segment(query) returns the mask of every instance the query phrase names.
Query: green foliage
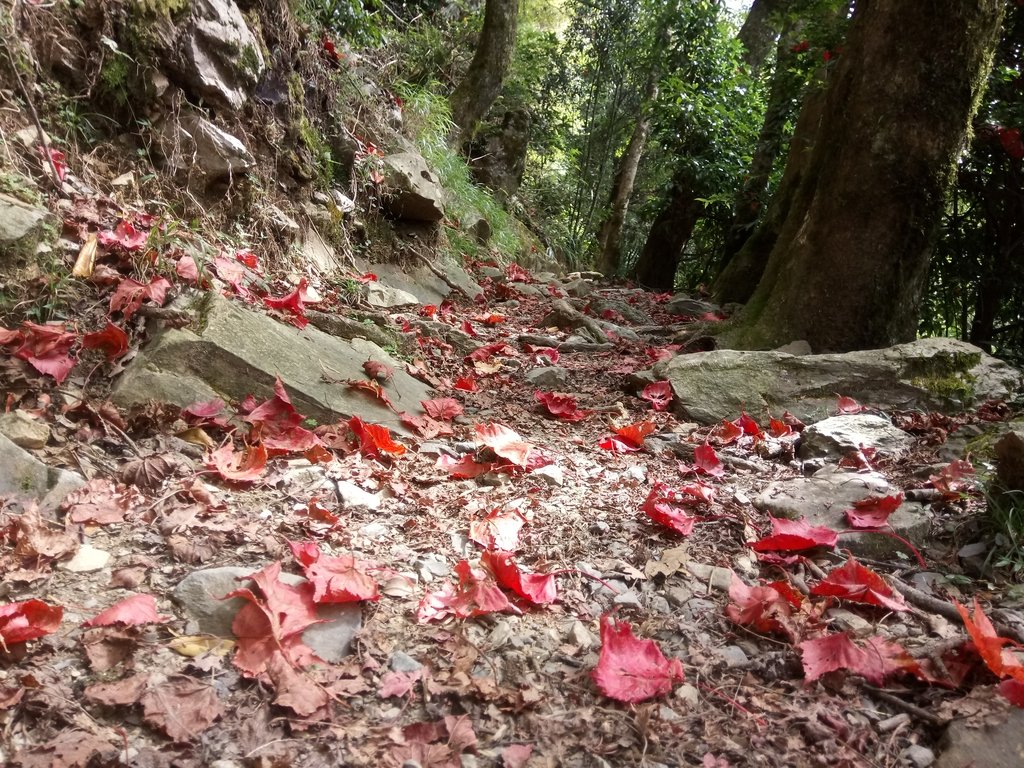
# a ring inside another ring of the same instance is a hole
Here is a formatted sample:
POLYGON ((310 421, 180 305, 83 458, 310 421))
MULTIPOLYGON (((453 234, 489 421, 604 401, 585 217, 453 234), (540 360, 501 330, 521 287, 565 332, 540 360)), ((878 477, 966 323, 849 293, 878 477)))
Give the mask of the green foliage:
MULTIPOLYGON (((404 112, 407 128, 414 137, 419 150, 438 177, 446 196, 445 203, 447 219, 458 222, 471 214, 480 214, 489 221, 492 230, 491 243, 506 259, 514 259, 524 251, 524 234, 520 225, 495 199, 489 191, 473 182, 465 158, 448 144, 448 139, 453 127, 447 101, 434 90, 421 88, 410 84, 397 84, 394 89, 404 103, 404 112)), ((473 240, 455 228, 446 227, 450 245, 456 253, 462 256, 478 256, 479 247, 473 240)))
POLYGON ((991 487, 986 493, 987 501, 987 509, 986 524, 994 539, 993 553, 990 557, 990 564, 997 568, 1006 569, 1018 580, 1024 579, 1024 492, 1003 490, 991 487))
POLYGON ((386 29, 381 12, 384 5, 378 0, 300 0, 300 6, 297 10, 301 18, 313 21, 330 34, 345 39, 353 46, 377 47, 384 41, 386 29))

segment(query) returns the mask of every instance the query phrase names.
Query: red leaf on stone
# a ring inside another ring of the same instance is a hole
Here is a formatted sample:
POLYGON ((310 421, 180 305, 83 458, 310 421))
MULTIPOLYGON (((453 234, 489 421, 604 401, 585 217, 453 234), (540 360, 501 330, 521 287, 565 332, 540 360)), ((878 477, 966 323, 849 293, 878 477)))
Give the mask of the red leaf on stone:
POLYGON ((1024 668, 1013 653, 1004 649, 1005 645, 1014 644, 1011 639, 998 636, 993 625, 983 611, 979 601, 975 596, 973 618, 967 608, 955 601, 954 602, 977 652, 990 671, 998 677, 1011 677, 1024 683, 1024 668))
POLYGON ((496 469, 497 462, 477 462, 470 456, 462 456, 458 460, 446 454, 439 454, 434 467, 447 471, 453 477, 459 479, 471 479, 496 469))
POLYGON ((147 285, 126 277, 121 280, 111 297, 109 305, 110 312, 120 311, 127 321, 142 305, 146 301, 151 301, 158 306, 161 306, 166 298, 166 293, 171 287, 169 281, 162 277, 154 277, 147 285))
POLYGON ((791 618, 794 609, 799 609, 802 602, 801 596, 786 582, 776 582, 754 587, 749 587, 733 573, 729 593, 732 603, 726 609, 727 617, 737 624, 749 627, 757 632, 784 634, 792 640, 796 640, 796 632, 791 618))
POLYGON ((725 473, 725 468, 711 444, 705 443, 694 448, 694 466, 700 471, 713 477, 722 477, 725 473))
POLYGON ((856 528, 876 528, 886 525, 889 516, 899 508, 905 499, 902 492, 879 497, 871 497, 854 502, 854 509, 846 510, 845 514, 850 525, 856 528))
POLYGON ((498 423, 488 423, 475 426, 476 440, 477 445, 489 448, 498 456, 507 460, 517 467, 526 468, 529 454, 534 449, 533 445, 522 440, 519 434, 510 428, 498 423))
POLYGON ((421 401, 421 405, 429 417, 441 421, 450 421, 464 412, 463 406, 458 401, 453 398, 436 398, 436 399, 421 401))
POLYGON ((557 601, 557 588, 554 574, 533 574, 523 573, 514 562, 514 555, 510 552, 489 550, 481 554, 481 562, 494 576, 499 585, 511 591, 532 605, 544 605, 557 601))
POLYGON ((252 482, 262 477, 266 469, 267 451, 263 444, 258 444, 246 447, 242 452, 235 452, 231 443, 227 443, 217 450, 210 453, 206 461, 206 467, 216 471, 222 479, 233 482, 252 482))
POLYGON ((641 421, 627 426, 614 429, 615 436, 602 439, 598 444, 600 448, 615 452, 633 452, 641 450, 644 446, 644 438, 655 430, 656 426, 653 421, 641 421))
POLYGON ((509 264, 506 270, 506 276, 509 282, 519 282, 530 283, 535 282, 531 274, 519 265, 513 262, 509 264))
POLYGON ((652 407, 656 411, 666 411, 671 403, 673 396, 672 387, 670 381, 657 381, 646 385, 641 393, 640 397, 650 402, 652 407))
POLYGON ((362 379, 357 380, 346 380, 346 383, 350 388, 366 392, 370 394, 393 410, 393 405, 388 395, 384 390, 379 382, 375 380, 373 381, 362 379))
POLYGON ((516 350, 504 342, 499 341, 479 347, 466 357, 466 362, 475 362, 489 360, 493 355, 506 356, 515 356, 516 350))
POLYGON ((127 626, 132 626, 156 623, 163 623, 168 621, 173 617, 157 614, 155 597, 148 594, 136 594, 121 600, 91 619, 82 623, 84 627, 95 627, 110 626, 116 624, 127 626))
POLYGON ((778 419, 771 419, 769 423, 769 434, 775 438, 780 438, 789 436, 794 434, 794 429, 782 420, 778 419))
POLYGON ((112 361, 128 352, 128 336, 121 328, 108 321, 107 326, 101 331, 84 334, 82 338, 83 347, 90 349, 99 349, 103 350, 108 361, 112 361))
POLYGON ((372 360, 366 360, 362 366, 364 371, 369 378, 382 382, 390 381, 396 372, 393 367, 383 362, 372 360))
POLYGON ((461 330, 465 333, 472 338, 478 338, 479 334, 475 330, 469 320, 463 320, 461 326, 461 330))
POLYGON ((929 480, 935 489, 939 490, 948 499, 956 499, 962 494, 973 489, 974 485, 974 469, 969 461, 957 459, 953 461, 941 470, 938 474, 929 476, 929 480))
POLYGON ((728 445, 738 440, 744 434, 743 429, 734 422, 724 420, 714 428, 709 435, 709 439, 713 438, 718 441, 720 445, 728 445))
POLYGON ((846 633, 837 633, 799 642, 806 682, 812 682, 827 673, 843 669, 863 677, 874 685, 881 685, 884 679, 885 671, 882 659, 874 649, 865 650, 854 644, 846 633))
POLYGON ((6 647, 43 637, 56 631, 62 619, 63 609, 58 606, 52 606, 37 598, 29 600, 0 605, 0 643, 6 647))
POLYGON ((839 413, 852 415, 862 413, 865 409, 856 400, 850 397, 837 395, 837 408, 839 413))
POLYGON ((560 354, 557 348, 551 347, 545 347, 528 344, 524 344, 525 351, 529 353, 534 363, 546 365, 554 365, 560 360, 560 354))
MULTIPOLYGON (((1024 707, 1024 682, 1011 678, 1001 682, 998 687, 1001 694, 1014 705, 1018 707, 1024 707)), ((1024 146, 1022 146, 1022 152, 1021 157, 1024 158, 1024 146)))
POLYGON ((843 566, 831 570, 826 579, 813 587, 809 592, 813 595, 838 597, 847 600, 882 607, 901 612, 909 610, 902 595, 895 593, 878 574, 862 565, 851 557, 843 566))
POLYGON ((470 523, 469 538, 489 550, 499 550, 514 551, 519 548, 519 534, 527 519, 518 510, 504 510, 494 509, 481 520, 475 520, 470 523))
POLYGON ((741 430, 744 435, 749 435, 759 439, 763 437, 763 432, 757 422, 745 412, 741 412, 741 415, 732 423, 741 430))
POLYGON ((677 659, 668 660, 653 640, 636 638, 630 624, 606 615, 601 618, 601 649, 598 664, 591 674, 602 694, 619 701, 633 703, 642 701, 669 693, 675 683, 685 679, 681 662, 677 659))
POLYGON ((293 315, 295 320, 299 320, 298 327, 304 327, 308 321, 305 316, 306 303, 317 303, 310 295, 308 289, 308 280, 303 276, 293 291, 282 297, 277 298, 268 296, 263 298, 264 304, 267 308, 282 310, 293 315))
POLYGON ((649 493, 641 509, 650 518, 659 524, 669 528, 684 536, 689 535, 698 518, 689 514, 686 510, 699 503, 709 503, 713 497, 713 490, 699 483, 690 484, 680 489, 671 489, 666 484, 656 482, 649 493))
POLYGON ((394 441, 388 428, 384 426, 365 422, 355 415, 347 423, 350 428, 360 442, 360 450, 364 455, 375 456, 387 455, 396 457, 402 455, 406 452, 406 447, 394 441))
POLYGON ((421 416, 405 412, 399 413, 399 418, 402 423, 416 431, 420 436, 428 440, 441 435, 449 435, 453 434, 452 427, 445 423, 437 421, 427 416, 421 416))
POLYGON ((537 390, 534 396, 536 401, 546 408, 547 413, 561 420, 569 422, 577 422, 587 418, 590 412, 580 410, 575 397, 568 394, 553 392, 544 392, 537 390))
POLYGON ((261 434, 274 434, 295 428, 304 420, 303 416, 296 411, 281 379, 277 376, 274 387, 274 396, 251 409, 243 418, 249 423, 262 425, 261 434))
POLYGON ((303 567, 305 576, 314 587, 313 600, 318 603, 340 603, 366 600, 375 601, 380 597, 377 583, 365 571, 365 565, 348 555, 337 557, 324 554, 315 542, 298 542, 288 541, 295 560, 303 567))
POLYGON ((838 537, 837 532, 827 527, 821 526, 811 527, 803 518, 795 521, 770 517, 772 525, 772 535, 755 542, 751 545, 754 550, 759 552, 770 551, 799 551, 820 546, 831 548, 837 543, 838 537))

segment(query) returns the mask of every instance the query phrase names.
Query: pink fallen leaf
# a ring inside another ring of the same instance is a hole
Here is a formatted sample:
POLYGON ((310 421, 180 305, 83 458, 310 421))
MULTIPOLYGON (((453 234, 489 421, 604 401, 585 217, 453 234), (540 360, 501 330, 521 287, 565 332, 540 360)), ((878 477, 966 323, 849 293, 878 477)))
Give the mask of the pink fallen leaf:
POLYGON ((242 452, 235 452, 231 443, 227 443, 209 454, 206 460, 206 467, 215 471, 222 479, 233 482, 246 483, 255 481, 261 478, 265 473, 268 456, 266 448, 261 444, 246 447, 242 452))
POLYGON ((821 526, 810 526, 803 518, 795 521, 782 518, 769 517, 772 524, 772 535, 755 542, 751 545, 754 550, 759 552, 776 551, 799 551, 820 546, 832 548, 836 545, 838 538, 837 532, 827 527, 821 526))
POLYGON ((705 443, 694 448, 694 466, 700 471, 713 477, 722 477, 725 473, 725 468, 711 444, 705 443))
POLYGON ((861 676, 874 685, 881 685, 884 680, 885 672, 881 657, 875 651, 863 649, 855 644, 846 633, 836 633, 799 642, 806 682, 812 682, 827 673, 844 669, 861 676))
POLYGON ((89 349, 99 349, 103 351, 108 361, 112 361, 126 354, 129 347, 127 334, 119 327, 108 321, 106 326, 103 330, 85 334, 81 337, 83 347, 89 349))
POLYGON ((87 621, 83 622, 83 626, 90 627, 110 626, 117 624, 127 626, 133 626, 156 623, 163 623, 168 621, 173 617, 157 614, 155 596, 147 594, 136 594, 121 600, 87 621))
POLYGON ((511 552, 501 551, 487 551, 481 554, 481 562, 494 576, 499 585, 511 591, 532 605, 544 605, 557 601, 557 588, 554 574, 532 574, 522 572, 515 563, 511 552))
POLYGON ((481 520, 474 520, 470 525, 470 539, 487 549, 514 551, 519 548, 519 534, 527 519, 518 510, 504 510, 494 509, 481 520))
POLYGON ((577 422, 587 418, 590 412, 579 409, 576 398, 572 395, 555 392, 544 392, 537 390, 534 395, 535 400, 541 404, 549 415, 561 420, 569 422, 577 422))
POLYGON ((519 434, 510 428, 498 423, 478 424, 474 427, 477 445, 491 449, 495 455, 505 459, 517 467, 527 468, 529 453, 534 450, 534 446, 527 442, 523 441, 519 434))
POLYGON ((742 626, 746 626, 757 632, 782 634, 795 641, 797 633, 792 617, 794 610, 798 610, 802 603, 802 596, 786 582, 775 582, 753 587, 749 587, 733 573, 729 593, 732 603, 726 607, 726 613, 730 620, 742 626))
POLYGON ((671 403, 673 396, 672 387, 670 381, 656 381, 645 386, 640 395, 641 398, 651 403, 652 408, 656 411, 666 411, 671 403))
POLYGON ((430 400, 425 400, 420 403, 427 415, 431 418, 440 421, 446 422, 452 420, 464 412, 463 406, 458 401, 453 398, 438 398, 430 400))
POLYGON ((421 599, 417 612, 417 621, 423 623, 434 620, 440 620, 453 615, 459 618, 467 618, 494 612, 501 612, 512 608, 507 597, 487 570, 473 566, 466 560, 462 560, 454 566, 458 581, 455 585, 449 581, 438 590, 427 594, 421 599))
POLYGON ((837 395, 837 408, 840 414, 852 415, 862 413, 864 410, 863 406, 854 399, 850 397, 837 395))
POLYGON ((32 599, 18 602, 0 605, 0 646, 8 648, 14 645, 43 637, 57 631, 63 616, 63 609, 58 606, 52 606, 41 600, 32 599))
POLYGON ((677 659, 668 660, 653 640, 636 638, 629 623, 617 620, 607 614, 601 617, 601 649, 598 664, 591 674, 602 694, 619 701, 633 703, 642 701, 669 693, 675 683, 685 679, 681 662, 677 659))
POLYGON ((317 603, 338 603, 379 600, 380 595, 376 581, 365 572, 365 564, 360 562, 350 555, 332 556, 324 554, 314 541, 301 542, 289 541, 289 546, 295 559, 302 567, 305 575, 314 588, 313 600, 317 603))
POLYGON ((877 497, 871 497, 854 502, 854 509, 846 510, 845 514, 850 525, 856 528, 876 528, 886 525, 889 516, 901 506, 904 500, 903 492, 877 497))

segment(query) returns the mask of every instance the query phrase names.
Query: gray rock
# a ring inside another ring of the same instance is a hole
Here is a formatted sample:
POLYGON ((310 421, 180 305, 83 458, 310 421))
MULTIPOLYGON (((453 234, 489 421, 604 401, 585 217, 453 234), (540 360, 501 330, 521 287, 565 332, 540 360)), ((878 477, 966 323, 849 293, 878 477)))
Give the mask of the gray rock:
POLYGON ((392 670, 396 672, 404 672, 411 673, 422 669, 422 664, 407 654, 401 651, 396 651, 390 656, 389 665, 392 670))
POLYGON ((564 470, 556 464, 550 464, 539 468, 530 473, 530 477, 543 480, 549 485, 555 487, 561 487, 564 483, 564 470))
POLYGON ((898 459, 902 458, 908 454, 915 442, 912 436, 896 427, 887 419, 872 414, 843 414, 814 423, 802 431, 800 439, 799 456, 805 460, 822 457, 840 459, 862 446, 874 448, 878 455, 898 459))
POLYGON ((45 422, 35 418, 20 410, 16 410, 11 412, 0 415, 0 433, 18 446, 25 449, 40 449, 44 447, 50 438, 50 427, 45 422))
POLYGON ((484 292, 462 267, 447 261, 437 261, 432 264, 444 277, 439 276, 423 263, 418 260, 406 265, 382 264, 367 265, 368 271, 373 271, 386 284, 402 290, 417 297, 418 301, 423 304, 439 304, 452 294, 453 288, 472 301, 484 292))
POLYGON ((705 424, 734 418, 743 410, 760 420, 787 410, 806 422, 819 421, 835 411, 837 393, 855 398, 862 403, 886 410, 917 409, 956 412, 988 399, 1009 399, 1021 388, 1021 372, 967 343, 952 339, 934 337, 883 349, 836 354, 795 356, 783 353, 722 350, 681 355, 653 366, 656 377, 672 381, 677 413, 705 424))
POLYGON ((901 758, 905 761, 913 768, 928 768, 934 764, 935 760, 935 753, 930 749, 921 745, 914 744, 910 746, 901 753, 901 758))
POLYGON ((334 250, 323 238, 312 224, 308 224, 302 227, 298 236, 299 246, 307 263, 311 265, 324 274, 334 274, 340 271, 341 265, 334 250))
POLYGON ((390 155, 383 158, 384 173, 388 191, 385 203, 390 213, 398 218, 417 221, 433 222, 441 220, 444 215, 444 203, 443 192, 437 179, 429 169, 424 159, 418 154, 407 152, 390 155))
MULTIPOLYGON (((1024 762, 1024 709, 1009 707, 1001 723, 980 728, 976 718, 957 720, 950 724, 941 742, 941 752, 935 764, 936 768, 1017 768, 1024 762)), ((984 719, 990 722, 995 715, 990 713, 984 719)))
POLYGON ((161 153, 168 167, 175 171, 191 171, 196 168, 212 181, 227 179, 247 172, 255 166, 255 159, 241 141, 199 114, 186 114, 164 121, 157 134, 161 153))
POLYGON ((57 232, 56 228, 57 220, 46 209, 30 205, 8 195, 0 194, 0 265, 7 269, 16 268, 23 268, 34 262, 37 248, 46 234, 47 228, 51 228, 55 236, 57 232))
POLYGON ((599 317, 608 310, 621 314, 627 321, 639 325, 653 325, 653 319, 644 312, 625 301, 600 298, 594 298, 589 303, 589 312, 595 316, 599 317))
POLYGON ((715 649, 715 655, 722 659, 728 668, 742 668, 749 665, 749 659, 743 649, 736 645, 729 645, 715 649))
MULTIPOLYGON (((755 507, 776 517, 792 519, 805 518, 811 526, 826 526, 838 531, 850 529, 844 511, 852 508, 854 502, 873 496, 883 496, 898 492, 884 477, 875 473, 844 472, 827 465, 809 478, 794 478, 771 483, 753 502, 755 507)), ((889 529, 920 547, 929 530, 931 517, 922 504, 915 502, 905 502, 888 517, 889 529)), ((890 537, 880 534, 858 533, 840 537, 840 546, 851 550, 854 554, 879 559, 889 559, 896 553, 906 554, 906 547, 890 537)))
POLYGON ((373 494, 367 492, 350 482, 342 480, 335 482, 335 487, 340 500, 344 508, 348 509, 353 508, 359 508, 369 510, 375 510, 379 509, 381 502, 381 498, 379 494, 373 494))
POLYGON ((584 298, 590 295, 594 289, 594 284, 590 281, 581 279, 577 279, 563 285, 563 288, 569 296, 576 298, 584 298))
MULTIPOLYGON (((1024 491, 1024 430, 1013 430, 1002 436, 996 443, 994 448, 996 457, 997 471, 997 477, 1001 489, 1008 491, 1024 491)), ((0 423, 0 431, 3 431, 1 421, 0 423)))
POLYGON ((796 356, 811 355, 813 351, 809 343, 804 340, 797 340, 779 347, 775 351, 790 354, 796 356))
POLYGON ((492 232, 491 225, 485 217, 475 211, 463 217, 460 223, 460 228, 465 232, 471 235, 479 244, 483 245, 487 243, 491 236, 492 232))
POLYGON ((259 43, 247 25, 241 11, 234 0, 190 0, 191 15, 185 24, 154 23, 157 46, 163 48, 165 62, 191 94, 216 107, 238 111, 243 105, 267 67, 259 43))
POLYGON ((383 424, 403 434, 409 434, 393 410, 366 394, 344 385, 344 380, 364 380, 363 363, 372 359, 392 366, 396 371, 384 389, 399 409, 432 397, 429 388, 406 373, 403 366, 373 344, 362 339, 342 340, 310 327, 300 330, 210 292, 201 296, 195 309, 202 326, 194 330, 166 328, 157 330, 153 339, 128 367, 117 383, 111 398, 123 407, 158 399, 182 406, 216 397, 240 400, 250 393, 261 399, 271 396, 276 376, 281 376, 297 411, 324 424, 357 415, 367 421, 383 424))
POLYGON ((553 390, 564 390, 568 385, 568 371, 562 367, 554 366, 544 366, 532 369, 526 372, 525 377, 530 384, 537 387, 553 390))
MULTIPOLYGON (((228 593, 241 587, 250 587, 253 583, 246 578, 258 569, 226 566, 191 572, 175 588, 171 596, 190 619, 196 622, 199 632, 225 638, 233 638, 232 623, 237 612, 247 602, 242 598, 221 599, 228 593)), ((303 641, 321 658, 330 663, 337 663, 350 654, 352 640, 361 627, 362 610, 359 603, 318 604, 316 615, 325 622, 309 627, 302 635, 303 641)), ((306 582, 303 577, 283 572, 280 577, 282 582, 294 586, 306 582)))
POLYGON ((699 317, 709 312, 714 312, 718 310, 719 306, 703 301, 694 299, 684 294, 677 294, 664 305, 665 309, 672 314, 682 316, 699 317))
POLYGON ((374 323, 362 321, 341 315, 321 312, 313 310, 307 310, 306 315, 311 325, 326 333, 341 339, 349 340, 356 339, 364 339, 373 343, 380 347, 388 346, 395 343, 396 338, 374 323))
POLYGON ((3 435, 0 435, 0 495, 8 495, 38 500, 44 508, 55 508, 72 491, 82 487, 85 483, 84 479, 76 473, 47 466, 3 435))
POLYGON ((418 298, 409 292, 386 285, 379 281, 367 283, 365 299, 370 306, 381 308, 389 308, 420 303, 418 298))

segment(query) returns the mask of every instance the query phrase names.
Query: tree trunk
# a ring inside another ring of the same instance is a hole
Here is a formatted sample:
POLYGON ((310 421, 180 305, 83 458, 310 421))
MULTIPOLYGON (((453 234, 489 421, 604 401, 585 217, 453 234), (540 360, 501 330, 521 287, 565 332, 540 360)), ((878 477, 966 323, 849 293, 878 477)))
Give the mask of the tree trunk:
POLYGON ((816 352, 877 348, 914 339, 932 242, 941 215, 953 168, 984 87, 1004 8, 1003 0, 930 0, 924 13, 918 4, 897 0, 858 0, 844 52, 831 74, 815 143, 757 289, 726 340, 744 348, 769 348, 804 338, 816 352))
POLYGON ((745 18, 744 22, 737 36, 744 48, 743 60, 750 68, 752 76, 756 77, 770 53, 778 32, 772 20, 772 15, 777 11, 783 11, 791 0, 754 0, 745 18))
POLYGON ((610 276, 619 270, 621 254, 621 234, 639 165, 643 154, 650 128, 653 104, 657 97, 659 73, 655 65, 649 74, 640 111, 627 147, 621 158, 612 186, 608 213, 599 228, 597 238, 598 252, 596 260, 596 270, 610 276))
POLYGON ((696 189, 691 173, 686 170, 676 173, 668 200, 653 223, 633 272, 636 282, 646 287, 660 291, 673 291, 675 276, 683 250, 703 212, 703 204, 697 198, 701 196, 696 189))
POLYGON ((480 120, 484 117, 499 94, 512 57, 516 35, 518 12, 518 0, 486 0, 483 28, 472 60, 462 80, 449 98, 453 121, 456 127, 455 142, 460 143, 471 138, 480 120))

